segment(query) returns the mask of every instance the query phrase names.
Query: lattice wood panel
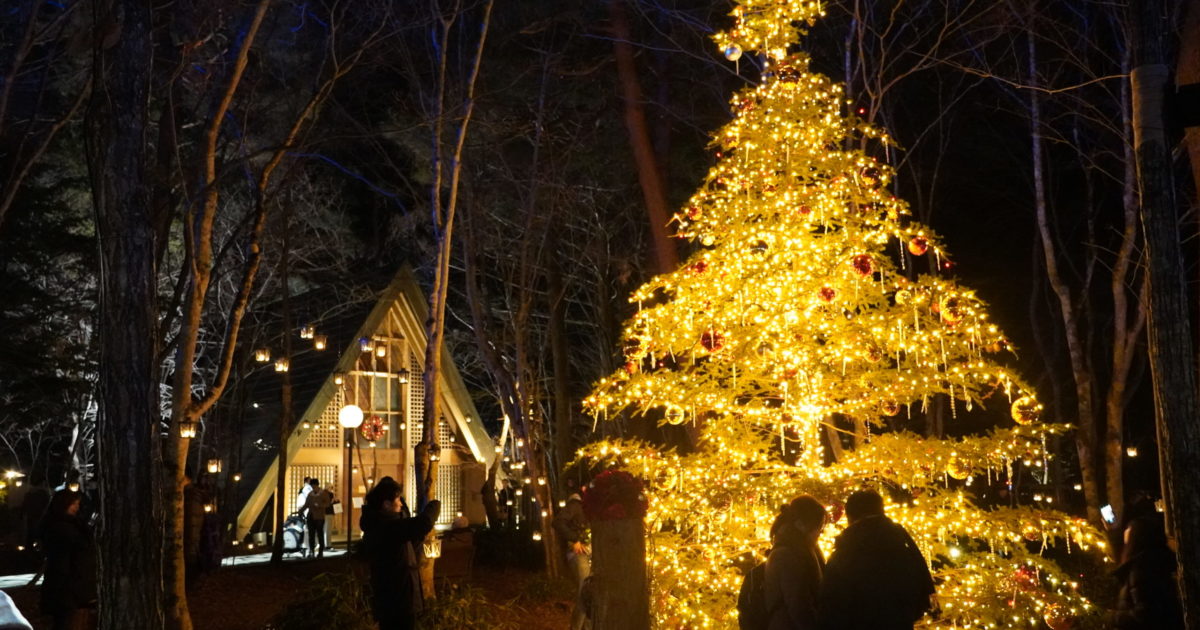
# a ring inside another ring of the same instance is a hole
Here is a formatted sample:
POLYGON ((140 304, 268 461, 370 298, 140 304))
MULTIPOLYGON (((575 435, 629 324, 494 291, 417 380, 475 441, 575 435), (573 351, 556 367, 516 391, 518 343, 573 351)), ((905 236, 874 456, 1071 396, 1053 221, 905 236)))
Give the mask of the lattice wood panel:
POLYGON ((288 467, 288 473, 285 485, 288 501, 285 505, 287 514, 298 511, 297 498, 305 477, 315 477, 319 479, 322 487, 333 490, 336 495, 336 489, 340 487, 339 466, 335 465, 314 465, 293 465, 288 467))
POLYGON ((342 430, 338 422, 338 416, 340 409, 345 405, 343 393, 339 390, 329 402, 317 421, 317 425, 312 428, 306 438, 303 446, 307 448, 342 448, 342 430))

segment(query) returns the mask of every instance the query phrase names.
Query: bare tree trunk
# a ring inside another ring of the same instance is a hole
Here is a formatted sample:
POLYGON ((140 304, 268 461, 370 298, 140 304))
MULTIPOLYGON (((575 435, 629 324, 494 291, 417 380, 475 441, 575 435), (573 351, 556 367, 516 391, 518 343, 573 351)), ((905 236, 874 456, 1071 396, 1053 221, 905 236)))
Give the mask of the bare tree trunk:
POLYGON ((612 24, 614 48, 620 85, 624 103, 624 118, 638 171, 638 176, 646 206, 655 253, 656 273, 668 273, 678 266, 678 255, 667 229, 671 214, 668 208, 665 189, 650 133, 647 126, 642 91, 635 64, 631 30, 624 6, 624 0, 610 0, 610 17, 612 24))
POLYGON ((99 35, 94 53, 94 92, 89 106, 87 133, 91 185, 99 242, 100 280, 99 324, 100 336, 100 379, 99 462, 106 474, 100 476, 99 577, 100 628, 111 629, 135 627, 150 630, 163 628, 162 507, 160 501, 160 466, 155 246, 146 164, 148 109, 152 61, 152 16, 149 3, 132 0, 96 3, 94 33, 100 34, 120 25, 121 35, 112 47, 101 48, 99 35))
MULTIPOLYGON (((277 565, 283 562, 283 534, 287 508, 290 498, 287 494, 286 489, 288 459, 288 440, 292 429, 294 417, 291 374, 290 369, 281 373, 281 406, 278 429, 278 460, 276 486, 276 498, 274 507, 276 528, 272 547, 271 563, 277 565)), ((282 296, 281 310, 283 335, 283 358, 290 363, 292 355, 292 337, 294 326, 291 313, 291 300, 289 280, 289 258, 290 204, 284 204, 282 218, 282 233, 279 271, 282 296)))
MULTIPOLYGON (((573 459, 573 430, 572 403, 569 390, 570 376, 570 366, 568 341, 565 331, 566 310, 567 298, 560 265, 550 263, 547 267, 547 281, 550 304, 548 334, 553 368, 555 461, 560 470, 573 459)), ((558 230, 552 227, 550 231, 549 251, 558 251, 557 242, 558 230)), ((557 486, 561 488, 561 482, 557 486)))
POLYGON ((1097 473, 1098 459, 1096 449, 1098 442, 1094 405, 1094 385, 1083 341, 1080 337, 1079 315, 1070 287, 1059 271, 1058 254, 1049 223, 1041 126, 1041 94, 1037 88, 1038 82, 1034 36, 1031 29, 1027 36, 1029 59, 1029 109, 1031 120, 1031 146, 1037 226, 1048 281, 1058 300, 1075 388, 1078 430, 1076 440, 1089 518, 1098 525, 1103 523, 1099 509, 1103 492, 1102 482, 1097 473))
POLYGON ((596 522, 592 523, 594 603, 592 610, 595 630, 646 630, 650 629, 649 590, 645 560, 645 535, 643 522, 640 517, 596 522))
POLYGON ((1200 545, 1195 524, 1200 522, 1200 433, 1195 354, 1189 322, 1189 307, 1169 149, 1165 135, 1163 100, 1169 71, 1164 46, 1169 37, 1165 22, 1167 11, 1165 0, 1144 0, 1130 5, 1129 10, 1134 56, 1131 78, 1133 89, 1134 133, 1143 224, 1148 258, 1150 287, 1149 344, 1162 471, 1168 519, 1174 531, 1179 559, 1178 580, 1187 628, 1200 629, 1200 545))
MULTIPOLYGON (((433 181, 430 190, 433 225, 437 238, 437 256, 433 291, 430 296, 429 318, 426 324, 427 342, 423 377, 425 388, 422 438, 414 450, 416 492, 419 510, 436 497, 437 466, 434 457, 441 447, 436 442, 436 430, 440 417, 440 395, 438 378, 441 370, 441 358, 445 329, 445 307, 449 286, 450 260, 452 256, 454 219, 457 210, 462 166, 462 156, 467 132, 474 108, 474 90, 480 69, 489 27, 493 0, 488 0, 482 17, 478 44, 467 82, 463 113, 458 125, 455 147, 448 164, 449 178, 443 173, 442 133, 448 114, 444 101, 448 63, 449 34, 457 14, 449 18, 442 18, 436 117, 432 142, 433 181), (448 198, 443 205, 442 199, 444 181, 447 185, 448 198)), ((434 596, 432 559, 424 558, 421 563, 422 590, 426 599, 434 596)))

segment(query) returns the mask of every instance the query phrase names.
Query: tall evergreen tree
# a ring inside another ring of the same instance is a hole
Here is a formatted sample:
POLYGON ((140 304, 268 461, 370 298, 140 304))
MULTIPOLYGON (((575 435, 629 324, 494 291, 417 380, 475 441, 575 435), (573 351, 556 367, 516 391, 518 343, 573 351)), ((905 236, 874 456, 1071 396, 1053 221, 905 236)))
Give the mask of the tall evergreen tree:
MULTIPOLYGON (((886 133, 855 118, 840 86, 809 70, 809 56, 797 50, 802 34, 821 14, 821 2, 744 0, 734 9, 734 27, 714 37, 730 61, 762 63, 763 81, 733 98, 736 117, 714 136, 718 162, 673 223, 697 249, 681 269, 654 278, 632 295, 639 308, 624 332, 625 367, 599 383, 585 404, 596 415, 623 412, 672 424, 695 423, 701 439, 697 449, 679 453, 632 441, 597 443, 586 455, 627 467, 650 480, 650 564, 653 574, 653 608, 667 627, 735 626, 739 562, 766 551, 768 529, 779 505, 805 491, 832 505, 860 486, 878 488, 889 500, 888 515, 911 531, 939 580, 942 619, 966 627, 1028 627, 1042 618, 1054 628, 1091 608, 1067 575, 1041 553, 1050 546, 1104 547, 1103 539, 1085 521, 1053 509, 1041 496, 1029 506, 995 498, 1013 494, 1013 479, 1028 474, 1044 482, 1048 473, 1046 439, 1067 427, 1041 422, 1041 404, 1020 377, 1002 364, 1010 345, 974 291, 955 282, 944 244, 928 227, 911 220, 906 204, 887 191, 893 172, 871 155, 891 143, 886 133), (904 431, 907 419, 947 400, 956 419, 983 409, 1004 411, 1016 425, 997 428, 986 435, 944 440, 904 431)), ((822 543, 829 549, 835 527, 822 543)))

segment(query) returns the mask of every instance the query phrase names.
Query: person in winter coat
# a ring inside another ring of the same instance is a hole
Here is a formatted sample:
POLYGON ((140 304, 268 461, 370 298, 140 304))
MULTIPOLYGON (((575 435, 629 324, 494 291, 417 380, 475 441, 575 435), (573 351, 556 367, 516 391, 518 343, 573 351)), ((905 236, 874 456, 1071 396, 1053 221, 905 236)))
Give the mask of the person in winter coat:
POLYGON ((818 601, 819 627, 825 630, 912 630, 914 624, 929 610, 935 589, 927 564, 908 531, 885 516, 882 496, 872 491, 859 491, 848 497, 845 508, 849 526, 837 539, 835 549, 826 564, 818 601))
POLYGON ((591 570, 589 538, 589 529, 583 509, 581 496, 577 493, 572 493, 568 498, 563 508, 556 514, 552 525, 562 546, 568 568, 576 590, 576 601, 573 607, 570 629, 577 630, 584 628, 587 623, 585 583, 590 576, 591 570))
POLYGON ((86 618, 85 609, 93 604, 96 598, 96 568, 92 536, 86 523, 78 516, 82 497, 78 491, 60 490, 53 496, 45 517, 40 526, 40 535, 46 559, 45 575, 41 593, 41 612, 53 616, 53 630, 68 630, 82 627, 86 618))
POLYGON ((314 478, 309 481, 312 488, 305 501, 306 523, 309 546, 308 555, 322 557, 327 546, 325 526, 326 516, 334 501, 332 493, 328 490, 321 487, 319 479, 314 478))
POLYGON ((826 511, 823 505, 810 495, 802 495, 782 507, 771 529, 772 549, 766 561, 764 585, 765 604, 769 615, 769 630, 817 630, 817 602, 825 561, 816 543, 826 523, 826 511))
POLYGON ((1167 544, 1163 525, 1160 519, 1150 516, 1133 520, 1125 530, 1125 544, 1122 553, 1122 562, 1115 573, 1121 585, 1118 600, 1118 609, 1111 614, 1111 625, 1118 630, 1184 630, 1182 612, 1176 589, 1176 557, 1167 544))
POLYGON ((419 556, 413 546, 419 544, 432 529, 440 511, 440 501, 431 500, 417 516, 408 519, 401 516, 401 486, 393 481, 385 484, 382 480, 366 495, 364 508, 360 521, 360 527, 363 532, 362 549, 370 566, 372 594, 371 602, 373 614, 381 630, 409 630, 415 627, 415 615, 423 608, 419 572, 419 556))

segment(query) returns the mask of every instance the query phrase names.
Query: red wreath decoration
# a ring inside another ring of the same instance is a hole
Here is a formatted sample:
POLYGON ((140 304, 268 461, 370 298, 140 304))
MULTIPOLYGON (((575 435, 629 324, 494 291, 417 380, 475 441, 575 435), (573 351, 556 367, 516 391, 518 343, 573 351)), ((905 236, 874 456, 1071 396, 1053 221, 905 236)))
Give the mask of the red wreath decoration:
POLYGON ((611 469, 599 474, 583 491, 583 510, 590 521, 604 521, 631 518, 639 519, 645 516, 647 509, 647 500, 643 490, 643 482, 626 471, 611 469))
POLYGON ((383 437, 384 431, 384 425, 383 421, 379 416, 373 415, 364 421, 360 428, 360 432, 364 438, 372 442, 377 441, 383 437))

